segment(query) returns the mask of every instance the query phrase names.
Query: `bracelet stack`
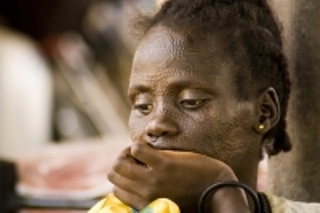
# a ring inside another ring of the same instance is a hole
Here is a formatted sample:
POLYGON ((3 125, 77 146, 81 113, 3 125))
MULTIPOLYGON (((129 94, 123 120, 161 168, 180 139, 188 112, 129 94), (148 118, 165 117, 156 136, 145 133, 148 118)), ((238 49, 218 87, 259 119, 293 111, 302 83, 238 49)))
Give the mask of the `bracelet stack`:
POLYGON ((224 182, 219 182, 212 185, 205 190, 202 194, 199 200, 198 205, 198 209, 199 213, 205 213, 205 202, 209 195, 216 192, 219 189, 223 187, 228 187, 232 186, 233 187, 237 187, 243 189, 251 198, 253 202, 254 206, 254 212, 257 213, 271 213, 271 210, 269 205, 268 200, 264 194, 262 193, 258 193, 258 194, 252 189, 248 186, 240 182, 234 181, 222 181, 224 182))

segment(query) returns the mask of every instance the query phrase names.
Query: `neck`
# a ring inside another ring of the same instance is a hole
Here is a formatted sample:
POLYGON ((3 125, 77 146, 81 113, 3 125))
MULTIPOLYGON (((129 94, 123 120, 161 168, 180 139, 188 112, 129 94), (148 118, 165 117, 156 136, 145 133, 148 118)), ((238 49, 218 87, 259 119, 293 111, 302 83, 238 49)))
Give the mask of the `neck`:
POLYGON ((240 169, 236 171, 235 172, 239 181, 247 185, 253 189, 253 190, 257 190, 257 184, 258 166, 258 162, 254 163, 253 165, 247 166, 244 168, 240 169))

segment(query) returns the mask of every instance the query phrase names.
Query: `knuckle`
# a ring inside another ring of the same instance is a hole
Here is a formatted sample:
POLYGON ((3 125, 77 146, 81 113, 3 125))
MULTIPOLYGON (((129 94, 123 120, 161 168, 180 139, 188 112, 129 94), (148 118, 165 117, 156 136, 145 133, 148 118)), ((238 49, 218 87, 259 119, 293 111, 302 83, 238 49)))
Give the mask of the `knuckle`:
POLYGON ((142 145, 138 143, 134 143, 133 145, 132 143, 131 150, 131 155, 133 156, 137 156, 141 155, 142 145))
POLYGON ((112 172, 108 172, 107 175, 107 179, 112 182, 113 182, 114 178, 114 176, 115 176, 113 172, 111 171, 112 172))
POLYGON ((144 198, 146 201, 150 202, 156 199, 157 198, 158 190, 159 192, 159 187, 162 187, 156 183, 158 183, 158 181, 156 180, 152 180, 154 181, 150 181, 152 182, 148 184, 148 187, 144 187, 139 190, 141 190, 141 194, 144 198))
POLYGON ((132 208, 133 206, 131 202, 133 201, 132 197, 128 193, 117 187, 114 187, 112 191, 115 197, 116 197, 126 204, 131 206, 132 208))
POLYGON ((112 191, 113 194, 124 203, 129 206, 135 209, 140 210, 142 209, 150 203, 145 199, 141 197, 136 195, 137 194, 132 194, 122 190, 120 188, 116 187, 114 187, 112 191))
POLYGON ((113 164, 112 168, 115 172, 119 172, 121 168, 123 163, 122 164, 123 158, 124 157, 120 157, 116 159, 113 164))
POLYGON ((119 199, 122 199, 121 193, 118 187, 114 186, 112 190, 113 195, 119 199))

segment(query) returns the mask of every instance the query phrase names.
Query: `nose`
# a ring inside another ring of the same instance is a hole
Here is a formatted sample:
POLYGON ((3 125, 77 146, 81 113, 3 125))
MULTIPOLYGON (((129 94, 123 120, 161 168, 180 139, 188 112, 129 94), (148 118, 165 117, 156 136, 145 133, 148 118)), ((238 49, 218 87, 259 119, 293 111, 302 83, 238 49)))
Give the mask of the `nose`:
POLYGON ((175 135, 179 132, 178 127, 172 116, 168 115, 166 112, 162 111, 153 116, 152 118, 147 125, 145 131, 148 141, 149 142, 156 142, 160 137, 171 136, 175 135))

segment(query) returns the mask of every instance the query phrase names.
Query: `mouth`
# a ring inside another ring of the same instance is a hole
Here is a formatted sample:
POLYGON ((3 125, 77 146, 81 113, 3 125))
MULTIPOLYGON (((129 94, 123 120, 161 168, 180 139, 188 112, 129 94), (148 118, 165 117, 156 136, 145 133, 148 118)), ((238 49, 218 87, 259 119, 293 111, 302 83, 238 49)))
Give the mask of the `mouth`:
POLYGON ((165 150, 170 151, 190 152, 190 150, 186 150, 178 147, 172 146, 172 143, 166 142, 168 143, 161 141, 155 141, 157 142, 148 143, 149 146, 155 149, 160 150, 167 151, 165 150))

